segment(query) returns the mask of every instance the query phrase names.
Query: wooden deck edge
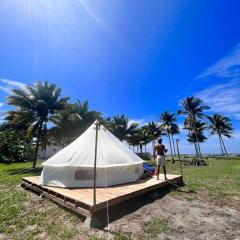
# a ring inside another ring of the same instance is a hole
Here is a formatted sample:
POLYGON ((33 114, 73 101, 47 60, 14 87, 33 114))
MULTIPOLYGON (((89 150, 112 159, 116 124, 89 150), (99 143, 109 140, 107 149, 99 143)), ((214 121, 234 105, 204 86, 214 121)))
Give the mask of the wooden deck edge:
POLYGON ((171 183, 176 184, 182 185, 183 183, 183 179, 181 175, 180 175, 175 178, 171 180, 165 181, 155 185, 147 187, 148 188, 141 189, 131 193, 126 194, 122 196, 117 197, 108 201, 102 202, 96 205, 94 209, 94 206, 90 207, 91 211, 92 212, 96 212, 105 208, 106 208, 107 205, 110 206, 114 205, 119 203, 141 195, 148 192, 153 191, 166 186, 171 185, 171 183))
POLYGON ((41 195, 60 205, 69 209, 81 215, 88 217, 95 213, 96 212, 106 208, 107 204, 109 206, 115 205, 119 203, 141 195, 148 192, 153 191, 166 186, 171 185, 171 183, 177 184, 181 185, 183 183, 183 179, 181 175, 177 175, 174 179, 162 182, 158 184, 146 187, 146 188, 138 190, 134 192, 129 193, 122 196, 119 196, 108 201, 106 201, 99 203, 94 207, 72 198, 56 192, 40 185, 32 182, 25 178, 23 178, 20 186, 24 188, 29 189, 40 194, 41 195))
POLYGON ((90 207, 88 206, 85 208, 82 206, 79 205, 86 205, 82 203, 73 199, 64 196, 60 194, 55 192, 36 184, 32 183, 25 179, 23 179, 20 186, 26 189, 28 189, 32 190, 49 199, 54 202, 58 203, 60 205, 77 213, 86 217, 87 217, 91 216, 91 212, 88 208, 90 207))

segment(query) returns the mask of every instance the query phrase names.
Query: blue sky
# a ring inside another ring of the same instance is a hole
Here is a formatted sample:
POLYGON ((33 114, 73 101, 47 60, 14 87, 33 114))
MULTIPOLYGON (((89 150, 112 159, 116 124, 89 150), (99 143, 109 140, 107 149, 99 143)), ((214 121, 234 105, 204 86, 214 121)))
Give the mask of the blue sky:
MULTIPOLYGON (((187 0, 133 0, 129 1, 119 0, 110 1, 104 0, 37 0, 0 0, 0 111, 7 110, 6 97, 13 87, 21 87, 39 80, 53 82, 62 87, 63 93, 72 99, 89 100, 91 107, 100 111, 109 116, 125 113, 129 118, 142 122, 158 119, 160 113, 166 110, 174 112, 180 108, 179 103, 186 96, 194 95, 202 98, 212 108, 209 113, 218 112, 231 117, 235 128, 234 140, 227 140, 227 147, 232 152, 239 152, 240 130, 239 122, 240 116, 240 22, 239 14, 240 8, 240 1, 208 0, 199 1, 187 0)), ((203 152, 220 152, 216 137, 211 137, 207 144, 203 145, 203 152)), ((185 131, 180 135, 182 152, 193 152, 193 147, 184 141, 185 131)), ((180 125, 184 119, 179 118, 180 125)))

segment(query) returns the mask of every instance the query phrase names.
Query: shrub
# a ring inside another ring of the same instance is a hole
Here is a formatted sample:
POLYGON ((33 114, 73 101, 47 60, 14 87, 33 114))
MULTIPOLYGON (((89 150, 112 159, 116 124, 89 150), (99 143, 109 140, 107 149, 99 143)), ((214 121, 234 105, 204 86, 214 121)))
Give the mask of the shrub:
POLYGON ((0 162, 10 163, 15 162, 19 162, 30 161, 32 157, 33 152, 32 147, 30 141, 26 136, 25 132, 21 130, 15 130, 10 128, 0 132, 0 162))

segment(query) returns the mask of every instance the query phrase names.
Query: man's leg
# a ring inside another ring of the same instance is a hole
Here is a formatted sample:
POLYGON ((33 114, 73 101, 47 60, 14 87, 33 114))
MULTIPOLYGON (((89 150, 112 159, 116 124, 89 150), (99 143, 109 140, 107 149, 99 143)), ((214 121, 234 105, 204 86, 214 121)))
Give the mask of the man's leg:
POLYGON ((155 168, 155 175, 157 176, 157 180, 159 178, 160 166, 157 165, 155 168))
POLYGON ((166 173, 166 168, 167 167, 163 166, 163 171, 165 179, 166 180, 167 180, 166 173))
POLYGON ((157 173, 157 180, 159 180, 160 168, 160 166, 157 166, 157 170, 158 168, 157 173))

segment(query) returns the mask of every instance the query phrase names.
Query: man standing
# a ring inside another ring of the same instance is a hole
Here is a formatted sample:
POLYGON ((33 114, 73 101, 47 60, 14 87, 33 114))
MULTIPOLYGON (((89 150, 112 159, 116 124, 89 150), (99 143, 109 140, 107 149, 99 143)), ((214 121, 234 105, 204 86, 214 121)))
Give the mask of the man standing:
POLYGON ((165 153, 168 151, 162 143, 162 139, 160 139, 162 138, 158 139, 158 144, 155 145, 154 150, 154 161, 156 157, 156 153, 157 153, 156 166, 155 174, 157 175, 157 180, 159 180, 160 166, 162 166, 165 179, 166 180, 167 180, 166 173, 166 169, 165 164, 166 166, 165 153))

